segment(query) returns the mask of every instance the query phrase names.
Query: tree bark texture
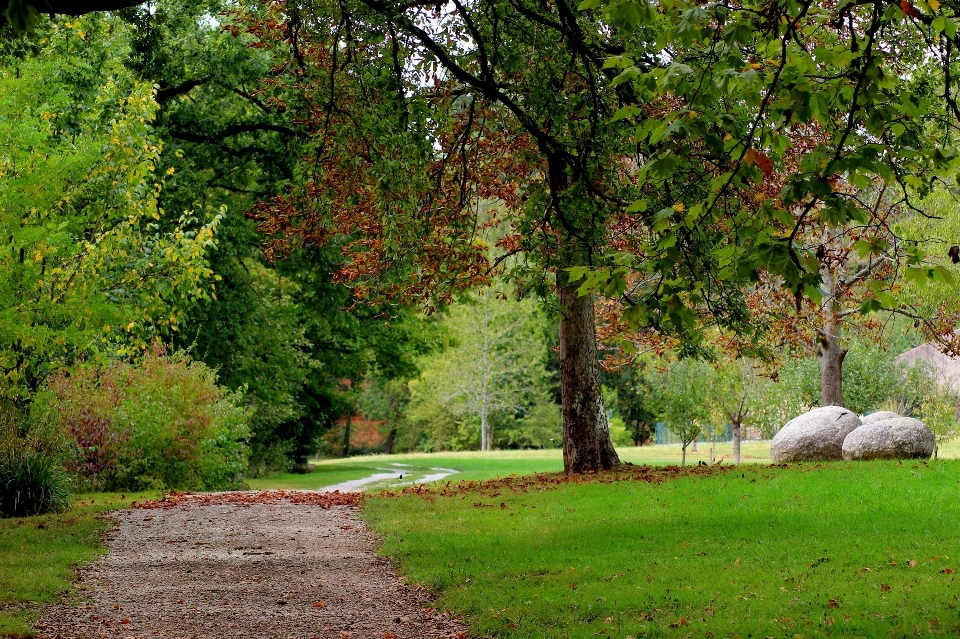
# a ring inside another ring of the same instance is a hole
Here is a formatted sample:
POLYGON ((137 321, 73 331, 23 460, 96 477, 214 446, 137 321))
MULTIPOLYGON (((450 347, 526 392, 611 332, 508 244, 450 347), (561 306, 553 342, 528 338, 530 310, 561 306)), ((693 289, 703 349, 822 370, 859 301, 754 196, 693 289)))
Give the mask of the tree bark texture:
POLYGON ((740 423, 734 423, 732 426, 732 443, 734 459, 736 465, 740 465, 741 453, 741 449, 742 427, 740 423))
MULTIPOLYGON (((830 266, 825 264, 820 271, 824 296, 821 307, 823 327, 820 333, 818 357, 821 377, 821 406, 831 405, 844 406, 842 366, 847 351, 841 345, 841 324, 840 307, 837 299, 839 288, 836 274, 832 271, 830 266)), ((830 241, 835 231, 828 228, 825 232, 825 243, 830 241)))
POLYGON ((487 413, 486 406, 483 406, 481 410, 481 451, 487 451, 491 450, 490 444, 489 427, 489 421, 487 413))
POLYGON ((385 446, 384 450, 385 454, 389 455, 393 453, 393 449, 395 445, 397 434, 397 427, 393 426, 389 432, 385 442, 385 446))
POLYGON ((841 338, 839 306, 836 300, 836 283, 834 275, 827 267, 821 271, 825 296, 822 304, 823 326, 819 339, 819 349, 818 356, 821 378, 821 406, 831 405, 844 406, 842 378, 842 365, 847 351, 841 345, 841 338))
POLYGON ((352 415, 353 411, 351 410, 346 417, 345 426, 342 444, 343 452, 343 457, 348 457, 350 449, 350 436, 352 415))
POLYGON ((602 398, 596 336, 593 295, 577 296, 577 285, 567 281, 566 274, 561 272, 558 276, 558 294, 561 311, 559 344, 563 433, 564 470, 568 474, 604 470, 618 466, 620 461, 610 439, 608 422, 602 398))

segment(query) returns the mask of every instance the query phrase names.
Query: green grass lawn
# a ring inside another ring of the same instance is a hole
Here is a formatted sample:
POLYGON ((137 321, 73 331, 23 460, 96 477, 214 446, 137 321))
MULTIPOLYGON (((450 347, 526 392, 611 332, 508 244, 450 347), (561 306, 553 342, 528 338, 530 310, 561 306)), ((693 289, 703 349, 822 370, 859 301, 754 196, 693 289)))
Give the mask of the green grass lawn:
POLYGON ((363 517, 384 538, 383 554, 396 557, 404 574, 440 593, 439 606, 470 618, 473 636, 505 638, 558 637, 855 637, 958 636, 960 621, 960 461, 941 461, 933 463, 889 462, 811 464, 785 469, 753 464, 706 477, 685 477, 658 484, 637 482, 568 484, 515 493, 504 488, 492 492, 368 499, 363 517))
MULTIPOLYGON (((360 456, 343 459, 328 459, 315 462, 315 470, 308 474, 285 473, 263 478, 248 479, 250 486, 257 489, 316 489, 369 476, 387 469, 404 469, 404 485, 431 473, 433 468, 453 469, 459 472, 444 479, 453 481, 481 479, 546 472, 560 472, 564 468, 560 449, 511 451, 424 453, 360 456)), ((636 464, 668 465, 681 463, 681 449, 679 445, 625 447, 617 450, 622 460, 636 464)), ((769 463, 769 442, 744 442, 742 449, 742 462, 769 463)), ((688 451, 687 462, 694 465, 700 460, 709 462, 709 444, 699 443, 697 453, 688 451)), ((723 457, 728 464, 732 458, 731 444, 718 444, 715 454, 716 459, 723 457)), ((374 483, 364 488, 369 491, 402 484, 392 480, 374 483)))
MULTIPOLYGON (((404 469, 404 481, 389 480, 379 481, 363 487, 369 492, 406 485, 434 472, 433 468, 453 469, 459 472, 444 479, 452 481, 483 479, 519 474, 563 471, 562 453, 559 449, 512 451, 423 453, 357 456, 344 459, 323 459, 315 462, 315 470, 308 474, 282 473, 263 478, 248 479, 248 484, 254 489, 319 489, 346 481, 359 479, 390 469, 404 469)), ((640 465, 680 465, 682 454, 679 445, 617 448, 622 461, 640 465)), ((741 463, 770 464, 768 440, 743 442, 741 453, 741 463)), ((694 465, 700 461, 709 462, 710 443, 700 442, 696 452, 688 450, 686 463, 694 465)), ((730 443, 718 443, 714 449, 715 459, 727 464, 732 463, 732 447, 730 443)), ((940 455, 942 459, 960 459, 960 442, 951 442, 941 448, 940 455)))
POLYGON ((44 604, 54 601, 72 591, 73 573, 75 568, 90 562, 103 551, 100 535, 109 525, 100 515, 105 511, 126 507, 132 500, 159 497, 158 493, 127 495, 122 499, 120 494, 101 493, 76 496, 72 508, 64 513, 26 518, 0 519, 0 636, 7 637, 29 636, 44 604))

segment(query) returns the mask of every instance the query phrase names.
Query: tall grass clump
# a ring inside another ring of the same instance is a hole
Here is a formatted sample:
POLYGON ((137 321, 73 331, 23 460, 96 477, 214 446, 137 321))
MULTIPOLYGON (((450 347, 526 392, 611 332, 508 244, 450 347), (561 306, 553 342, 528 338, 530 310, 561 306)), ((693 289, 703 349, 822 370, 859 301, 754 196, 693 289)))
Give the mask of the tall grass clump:
POLYGON ((12 408, 0 409, 0 517, 21 517, 61 511, 68 507, 70 492, 70 479, 63 467, 65 441, 58 428, 56 422, 49 414, 27 417, 19 414, 12 408))

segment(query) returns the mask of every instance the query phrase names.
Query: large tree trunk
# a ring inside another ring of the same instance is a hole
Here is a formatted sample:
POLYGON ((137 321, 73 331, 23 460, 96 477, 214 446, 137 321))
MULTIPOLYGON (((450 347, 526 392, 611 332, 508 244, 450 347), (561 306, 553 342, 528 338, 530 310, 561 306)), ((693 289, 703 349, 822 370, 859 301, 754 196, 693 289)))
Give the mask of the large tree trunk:
POLYGON ((831 335, 824 335, 821 339, 820 346, 819 359, 821 378, 822 406, 832 405, 844 406, 842 382, 842 365, 847 350, 840 347, 839 337, 831 335))
MULTIPOLYGON (((819 351, 818 356, 821 378, 821 406, 831 405, 844 406, 842 383, 842 364, 847 351, 841 346, 840 309, 837 297, 839 291, 836 276, 827 264, 820 269, 825 296, 822 303, 823 328, 819 338, 819 351)), ((833 231, 829 229, 825 232, 825 243, 829 240, 833 231)))
POLYGON ((564 471, 569 474, 609 469, 619 465, 620 461, 610 439, 608 422, 602 398, 595 328, 594 301, 592 295, 577 296, 578 285, 568 282, 566 271, 558 272, 558 295, 561 312, 559 346, 563 432, 564 471))

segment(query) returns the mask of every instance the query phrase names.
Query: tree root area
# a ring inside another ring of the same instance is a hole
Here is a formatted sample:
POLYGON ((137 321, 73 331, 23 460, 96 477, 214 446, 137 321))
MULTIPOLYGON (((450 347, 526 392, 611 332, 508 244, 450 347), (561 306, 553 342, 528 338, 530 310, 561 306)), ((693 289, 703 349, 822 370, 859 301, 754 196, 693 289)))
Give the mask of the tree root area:
POLYGON ((187 639, 211 637, 377 639, 463 639, 467 627, 457 619, 426 608, 428 593, 403 583, 388 561, 375 555, 377 541, 353 513, 357 506, 316 504, 307 500, 203 499, 198 496, 161 507, 134 508, 115 513, 117 523, 108 540, 108 554, 78 574, 81 604, 60 603, 49 608, 37 624, 37 636, 43 639, 138 638, 166 637, 187 639))

